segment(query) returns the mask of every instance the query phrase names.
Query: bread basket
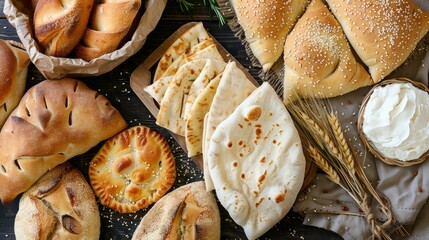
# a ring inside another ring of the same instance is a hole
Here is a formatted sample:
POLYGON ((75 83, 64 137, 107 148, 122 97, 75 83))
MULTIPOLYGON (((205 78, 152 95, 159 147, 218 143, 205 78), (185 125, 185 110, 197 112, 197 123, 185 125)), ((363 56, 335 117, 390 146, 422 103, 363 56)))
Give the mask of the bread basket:
POLYGON ((30 59, 42 74, 49 79, 58 79, 66 77, 84 77, 101 75, 110 71, 138 52, 143 46, 149 34, 156 26, 160 19, 167 2, 167 0, 143 0, 141 5, 146 8, 142 16, 134 33, 132 34, 131 39, 124 44, 118 49, 112 52, 99 57, 87 62, 81 59, 73 58, 64 58, 48 56, 39 51, 39 47, 33 36, 32 16, 31 18, 32 11, 22 1, 14 0, 5 0, 4 7, 4 12, 9 22, 16 28, 17 34, 29 55, 30 59))
POLYGON ((411 80, 407 78, 395 78, 393 79, 385 80, 375 85, 368 93, 363 100, 359 113, 357 125, 358 132, 359 136, 363 143, 366 148, 375 156, 387 164, 396 166, 405 167, 410 166, 424 162, 429 156, 429 150, 422 155, 418 158, 410 161, 402 161, 398 159, 389 158, 382 155, 373 145, 367 138, 363 132, 362 128, 364 121, 364 117, 363 117, 365 110, 367 104, 372 94, 377 87, 384 86, 389 84, 398 83, 410 83, 417 88, 423 90, 429 94, 429 88, 425 85, 421 83, 411 80))

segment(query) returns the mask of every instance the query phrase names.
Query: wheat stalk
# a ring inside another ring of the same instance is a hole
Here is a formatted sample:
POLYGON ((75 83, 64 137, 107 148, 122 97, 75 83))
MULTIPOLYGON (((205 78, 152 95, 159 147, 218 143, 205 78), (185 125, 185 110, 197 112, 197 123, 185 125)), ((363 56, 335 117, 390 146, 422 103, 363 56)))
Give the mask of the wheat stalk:
POLYGON ((340 184, 340 179, 338 174, 327 161, 327 160, 322 157, 322 156, 315 147, 311 146, 309 146, 309 151, 310 155, 313 159, 316 165, 327 174, 328 178, 332 181, 337 184, 340 184))
POLYGON ((355 156, 352 152, 343 134, 338 118, 327 101, 322 101, 314 99, 309 99, 305 100, 298 98, 296 102, 291 103, 286 106, 297 125, 297 127, 302 135, 302 142, 306 147, 305 149, 312 158, 313 162, 322 170, 326 173, 329 179, 343 188, 356 202, 364 212, 373 234, 373 238, 390 239, 386 229, 396 224, 391 211, 390 205, 377 194, 368 180, 359 162, 355 160, 355 156), (378 223, 374 218, 368 196, 373 196, 375 201, 381 206, 381 210, 386 216, 388 220, 383 224, 378 223))
POLYGON ((328 115, 328 119, 334 133, 334 135, 338 143, 341 150, 342 155, 344 162, 346 165, 348 170, 351 171, 352 175, 355 175, 355 172, 354 159, 348 144, 345 139, 337 116, 337 115, 332 112, 328 115))

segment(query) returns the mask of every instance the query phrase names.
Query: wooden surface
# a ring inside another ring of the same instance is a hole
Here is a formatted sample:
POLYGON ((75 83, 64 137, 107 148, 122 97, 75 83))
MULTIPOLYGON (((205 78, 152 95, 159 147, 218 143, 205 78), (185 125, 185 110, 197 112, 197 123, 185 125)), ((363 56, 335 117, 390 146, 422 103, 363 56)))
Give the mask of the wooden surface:
MULTIPOLYGON (((142 50, 112 71, 99 77, 81 78, 88 86, 106 96, 121 113, 127 121, 129 126, 144 125, 161 132, 168 139, 176 158, 178 176, 173 187, 174 188, 193 181, 202 180, 201 172, 191 160, 187 158, 181 149, 167 131, 155 125, 154 118, 131 89, 129 83, 131 74, 143 61, 153 51, 180 26, 191 21, 202 21, 207 29, 223 46, 231 54, 257 79, 259 69, 250 67, 246 53, 239 40, 235 37, 227 26, 219 27, 218 21, 210 21, 207 11, 204 6, 197 6, 196 10, 192 16, 181 14, 176 2, 170 0, 158 26, 150 35, 142 50)), ((285 218, 260 239, 342 239, 337 235, 328 231, 302 225, 303 220, 301 216, 291 211, 285 218)), ((100 206, 102 226, 100 239, 130 239, 141 218, 147 210, 143 210, 133 214, 120 214, 100 206)), ((14 221, 15 215, 18 210, 18 199, 11 204, 6 206, 0 205, 0 239, 14 239, 14 221)), ((246 239, 243 230, 232 221, 225 210, 220 206, 222 225, 222 239, 246 239)), ((100 147, 100 144, 81 156, 76 157, 70 160, 87 178, 88 163, 100 147)), ((19 40, 14 29, 8 22, 1 10, 0 17, 0 39, 19 40)), ((27 80, 27 89, 43 80, 43 77, 34 66, 30 64, 27 80)), ((0 9, 3 9, 4 1, 0 1, 0 9)))

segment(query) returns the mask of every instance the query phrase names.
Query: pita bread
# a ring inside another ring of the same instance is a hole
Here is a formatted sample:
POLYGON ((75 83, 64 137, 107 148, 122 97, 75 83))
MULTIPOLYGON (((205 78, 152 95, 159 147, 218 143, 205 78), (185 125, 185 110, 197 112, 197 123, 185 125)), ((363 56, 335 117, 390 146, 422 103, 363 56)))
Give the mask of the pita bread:
POLYGON ((187 63, 180 67, 178 71, 174 76, 169 84, 164 97, 161 102, 159 112, 157 116, 156 124, 165 128, 181 136, 185 136, 185 127, 186 123, 183 117, 184 105, 186 101, 186 97, 194 80, 198 77, 207 62, 207 59, 200 59, 187 63))
POLYGON ((201 72, 197 78, 192 84, 188 95, 185 104, 184 115, 184 119, 187 120, 188 116, 189 113, 197 96, 201 93, 211 80, 215 78, 218 74, 223 72, 226 65, 227 65, 224 61, 220 61, 212 59, 209 59, 201 72))
POLYGON ((162 75, 161 78, 174 75, 176 73, 180 66, 181 66, 188 61, 185 60, 190 56, 214 44, 214 42, 212 38, 210 38, 198 44, 193 47, 188 51, 187 51, 175 59, 162 75))
POLYGON ((205 153, 207 152, 210 143, 210 139, 216 127, 234 111, 236 107, 254 91, 256 87, 237 66, 235 62, 229 62, 226 66, 218 87, 208 114, 206 128, 204 131, 204 145, 203 154, 204 174, 204 178, 206 185, 206 190, 210 191, 214 189, 213 183, 212 183, 208 169, 207 161, 205 153))
POLYGON ((180 239, 193 240, 197 239, 201 240, 216 239, 220 239, 220 217, 216 199, 212 193, 205 191, 203 182, 199 181, 185 185, 177 189, 166 195, 155 204, 147 214, 143 217, 132 238, 134 240, 159 239, 180 239))
POLYGON ((150 85, 144 88, 144 89, 152 98, 156 100, 158 104, 160 104, 164 96, 169 84, 174 76, 175 75, 170 76, 161 78, 156 81, 155 81, 150 85))
POLYGON ((231 115, 217 127, 211 139, 208 154, 208 166, 215 188, 217 196, 220 202, 227 210, 234 221, 245 229, 246 236, 250 239, 256 239, 266 232, 285 216, 294 203, 303 183, 305 170, 305 160, 300 139, 297 131, 290 116, 282 102, 268 83, 264 83, 248 97, 245 101, 241 103, 231 115))
POLYGON ((347 93, 362 87, 371 85, 373 82, 369 74, 362 65, 357 62, 348 43, 345 35, 339 23, 321 0, 314 0, 309 6, 307 10, 304 14, 298 21, 294 28, 287 37, 285 45, 284 63, 285 67, 284 86, 284 95, 285 102, 292 101, 297 97, 333 97, 347 93))
POLYGON ((203 41, 210 38, 202 23, 200 22, 191 28, 187 31, 174 42, 167 50, 160 60, 154 75, 155 80, 159 79, 165 71, 174 61, 178 57, 194 46, 203 41))
POLYGON ((189 56, 185 54, 177 59, 170 66, 164 73, 160 79, 154 81, 152 85, 148 86, 144 89, 147 92, 159 103, 161 102, 164 95, 167 89, 168 85, 172 78, 177 72, 180 67, 185 63, 200 59, 212 59, 220 61, 224 61, 222 57, 218 51, 216 45, 213 44, 200 50, 189 56))
POLYGON ((203 135, 204 119, 210 108, 213 99, 222 76, 222 73, 221 73, 208 83, 208 84, 198 96, 195 101, 190 111, 186 123, 185 136, 188 158, 202 153, 202 143, 203 135))

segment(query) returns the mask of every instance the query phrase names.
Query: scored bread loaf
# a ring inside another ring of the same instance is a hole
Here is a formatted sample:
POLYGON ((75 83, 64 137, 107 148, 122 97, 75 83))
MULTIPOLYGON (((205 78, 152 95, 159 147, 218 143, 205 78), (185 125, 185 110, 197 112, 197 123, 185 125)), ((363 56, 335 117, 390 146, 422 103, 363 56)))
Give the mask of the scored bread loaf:
POLYGON ((247 42, 254 55, 258 60, 262 66, 264 72, 267 72, 282 54, 285 38, 297 20, 304 11, 305 7, 308 3, 308 0, 300 0, 288 1, 280 0, 268 1, 252 0, 248 1, 242 0, 231 0, 232 5, 236 14, 239 23, 244 31, 247 42))
POLYGON ((350 43, 363 62, 369 67, 369 71, 374 81, 379 82, 404 62, 408 57, 425 34, 429 31, 429 13, 422 10, 414 4, 413 0, 378 1, 368 0, 326 0, 333 13, 340 23, 350 43))
POLYGON ((33 21, 34 23, 34 34, 40 46, 46 55, 61 57, 65 57, 70 54, 73 49, 79 42, 83 35, 86 28, 93 4, 93 0, 38 0, 34 13, 33 21))
POLYGON ((81 173, 71 164, 67 162, 60 165, 43 175, 21 198, 19 202, 19 210, 16 216, 14 229, 17 240, 52 239, 75 239, 98 240, 100 236, 100 216, 96 200, 91 188, 81 173))
POLYGON ((157 202, 143 218, 133 234, 132 240, 172 239, 201 240, 215 240, 220 239, 220 216, 218 206, 213 193, 205 191, 204 182, 200 181, 187 184, 178 188, 166 195, 157 202))
POLYGON ((86 61, 89 61, 102 55, 112 52, 117 49, 123 39, 127 34, 141 6, 141 0, 103 0, 98 4, 96 5, 88 23, 88 26, 80 43, 76 47, 74 51, 74 57, 81 58, 86 61))
POLYGON ((294 28, 286 38, 284 60, 285 71, 284 82, 284 102, 286 103, 294 100, 298 97, 333 97, 347 93, 361 87, 374 84, 369 74, 362 65, 357 62, 348 43, 345 35, 340 25, 321 0, 313 0, 302 17, 299 19, 294 28))
POLYGON ((83 83, 74 79, 65 79, 61 80, 46 80, 28 90, 17 107, 8 118, 0 133, 0 181, 3 185, 0 189, 0 198, 3 203, 9 203, 19 194, 25 191, 49 170, 75 156, 84 153, 103 140, 111 137, 126 127, 126 123, 120 114, 105 97, 90 89, 83 83))
POLYGON ((12 111, 18 104, 24 92, 25 88, 28 68, 30 61, 29 57, 26 51, 20 49, 12 46, 7 41, 0 40, 0 64, 1 68, 0 75, 0 127, 3 125, 9 115, 12 111))

